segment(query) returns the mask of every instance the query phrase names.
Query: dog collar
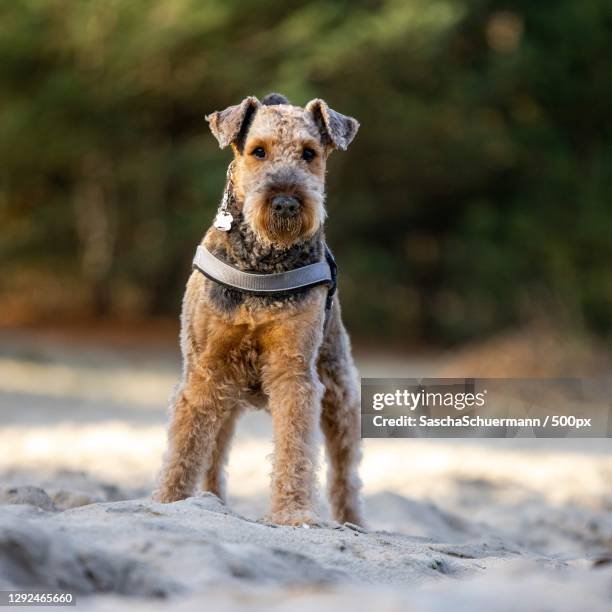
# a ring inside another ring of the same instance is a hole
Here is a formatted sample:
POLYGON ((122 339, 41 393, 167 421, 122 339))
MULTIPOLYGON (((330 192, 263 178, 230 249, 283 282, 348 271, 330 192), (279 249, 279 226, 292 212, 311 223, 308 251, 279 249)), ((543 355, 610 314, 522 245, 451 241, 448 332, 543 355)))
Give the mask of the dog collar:
POLYGON ((293 292, 298 290, 323 284, 329 284, 328 294, 326 304, 326 311, 331 308, 332 299, 337 287, 337 268, 333 255, 325 244, 325 260, 284 272, 265 274, 248 273, 240 270, 224 262, 211 253, 205 246, 201 245, 197 247, 193 262, 193 266, 209 279, 222 285, 248 293, 264 295, 275 293, 293 292))

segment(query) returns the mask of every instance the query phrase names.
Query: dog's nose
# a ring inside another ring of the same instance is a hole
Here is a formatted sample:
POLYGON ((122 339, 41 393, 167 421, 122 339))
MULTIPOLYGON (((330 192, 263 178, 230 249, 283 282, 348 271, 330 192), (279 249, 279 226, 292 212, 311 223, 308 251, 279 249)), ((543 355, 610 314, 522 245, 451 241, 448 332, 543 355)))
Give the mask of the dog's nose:
POLYGON ((275 213, 283 217, 290 217, 294 216, 298 213, 300 204, 299 200, 296 197, 288 195, 278 195, 272 198, 271 202, 274 213, 275 213))

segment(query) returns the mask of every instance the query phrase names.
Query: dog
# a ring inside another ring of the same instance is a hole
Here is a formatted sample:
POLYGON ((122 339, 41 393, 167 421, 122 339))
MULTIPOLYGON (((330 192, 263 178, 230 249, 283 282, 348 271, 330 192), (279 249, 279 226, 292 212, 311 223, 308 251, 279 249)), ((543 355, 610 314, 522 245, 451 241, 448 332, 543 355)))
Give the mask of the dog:
MULTIPOLYGON (((271 484, 271 522, 283 525, 320 525, 316 510, 316 464, 318 427, 324 436, 329 465, 328 484, 332 515, 339 523, 363 524, 358 467, 361 456, 359 384, 337 294, 331 300, 329 286, 324 284, 267 294, 252 293, 213 280, 195 268, 187 283, 181 315, 181 348, 184 362, 183 375, 172 402, 167 448, 154 497, 165 504, 191 496, 199 478, 203 488, 225 501, 224 467, 237 418, 246 406, 264 407, 271 413, 275 446, 271 484)), ((270 94, 261 101, 250 95, 239 104, 207 116, 210 128, 222 149, 230 145, 233 152, 221 213, 223 222, 208 229, 201 243, 215 258, 241 272, 256 274, 277 274, 325 261, 325 177, 327 157, 334 149, 345 150, 358 132, 359 122, 332 109, 321 99, 314 99, 304 107, 294 106, 281 94, 270 94)))

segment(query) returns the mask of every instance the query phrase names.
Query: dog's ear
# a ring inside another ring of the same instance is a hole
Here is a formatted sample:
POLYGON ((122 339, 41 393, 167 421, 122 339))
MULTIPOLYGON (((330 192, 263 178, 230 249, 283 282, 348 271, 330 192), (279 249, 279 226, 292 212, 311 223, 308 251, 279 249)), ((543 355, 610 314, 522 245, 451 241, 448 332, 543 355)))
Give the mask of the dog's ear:
POLYGON ((307 104, 305 108, 307 112, 311 113, 318 128, 321 133, 323 144, 341 150, 346 150, 348 146, 355 136, 359 128, 359 122, 350 116, 346 116, 330 108, 324 100, 320 99, 314 99, 307 104))
POLYGON ((261 105, 258 99, 253 96, 249 96, 238 105, 231 106, 221 111, 214 112, 206 116, 206 120, 208 121, 211 131, 219 143, 220 148, 224 148, 230 144, 235 142, 240 150, 252 119, 256 111, 261 105))

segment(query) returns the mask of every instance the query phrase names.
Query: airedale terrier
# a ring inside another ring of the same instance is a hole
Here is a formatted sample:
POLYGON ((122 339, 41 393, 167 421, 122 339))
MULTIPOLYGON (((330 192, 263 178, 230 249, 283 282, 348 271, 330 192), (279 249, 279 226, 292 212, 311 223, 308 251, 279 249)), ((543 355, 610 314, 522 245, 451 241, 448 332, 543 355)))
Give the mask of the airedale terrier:
MULTIPOLYGON (((329 287, 323 284, 265 294, 247 291, 213 280, 196 268, 189 278, 183 303, 181 341, 184 364, 182 380, 175 394, 168 438, 168 445, 155 496, 161 502, 171 502, 191 496, 198 477, 203 474, 203 489, 225 499, 224 467, 237 418, 245 406, 265 407, 272 416, 275 450, 273 459, 271 521, 288 525, 316 524, 316 442, 319 423, 325 439, 329 464, 328 487, 333 516, 338 522, 362 523, 358 469, 361 454, 358 380, 337 296, 329 304, 329 287)), ((314 99, 302 109, 278 94, 270 94, 262 101, 249 96, 240 103, 206 117, 221 148, 231 145, 234 154, 219 220, 206 233, 200 246, 233 269, 263 275, 291 271, 326 259, 326 247, 324 238, 326 161, 332 149, 346 149, 358 130, 359 122, 330 108, 324 100, 314 99)))

